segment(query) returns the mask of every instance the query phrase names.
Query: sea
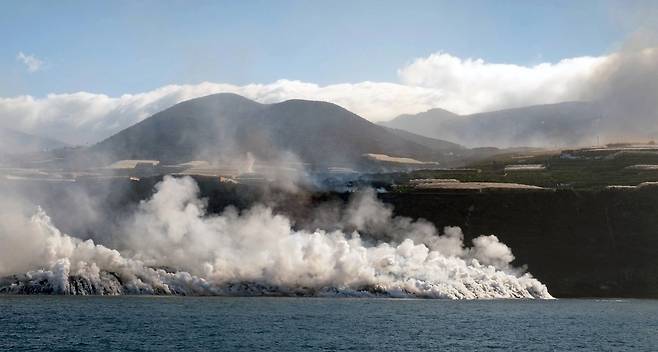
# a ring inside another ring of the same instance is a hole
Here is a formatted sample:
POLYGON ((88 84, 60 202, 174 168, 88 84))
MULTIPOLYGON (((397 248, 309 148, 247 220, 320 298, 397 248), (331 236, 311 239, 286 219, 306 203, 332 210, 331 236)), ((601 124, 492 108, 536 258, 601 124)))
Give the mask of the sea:
POLYGON ((490 351, 658 351, 658 300, 610 299, 498 300, 454 301, 450 300, 357 298, 267 298, 127 296, 110 297, 72 296, 0 296, 0 351, 490 351))

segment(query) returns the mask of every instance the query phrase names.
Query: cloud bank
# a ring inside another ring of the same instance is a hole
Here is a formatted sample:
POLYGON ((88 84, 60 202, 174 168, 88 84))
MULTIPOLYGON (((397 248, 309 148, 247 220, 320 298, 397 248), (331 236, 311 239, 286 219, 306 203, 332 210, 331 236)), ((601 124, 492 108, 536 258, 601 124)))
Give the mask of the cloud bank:
POLYGON ((562 60, 556 63, 543 63, 532 66, 525 66, 506 64, 488 63, 481 59, 462 59, 443 53, 437 53, 425 58, 419 59, 397 72, 402 83, 409 86, 430 88, 441 91, 443 104, 439 107, 461 114, 467 114, 497 109, 558 102, 580 99, 586 90, 590 79, 595 71, 609 60, 610 56, 594 57, 579 57, 562 60))
POLYGON ((302 81, 280 80, 266 84, 237 85, 207 82, 185 85, 168 85, 151 91, 114 97, 86 92, 48 95, 44 97, 23 96, 0 98, 0 127, 8 127, 61 140, 73 144, 95 143, 157 112, 184 100, 220 92, 236 93, 263 103, 273 103, 295 98, 333 102, 375 122, 389 119, 404 113, 416 113, 439 107, 462 114, 535 104, 551 103, 589 98, 590 83, 597 72, 610 63, 614 55, 595 57, 579 57, 562 60, 556 63, 544 63, 532 66, 492 63, 479 59, 462 59, 446 53, 437 53, 413 61, 398 71, 399 82, 365 82, 322 85, 302 81))

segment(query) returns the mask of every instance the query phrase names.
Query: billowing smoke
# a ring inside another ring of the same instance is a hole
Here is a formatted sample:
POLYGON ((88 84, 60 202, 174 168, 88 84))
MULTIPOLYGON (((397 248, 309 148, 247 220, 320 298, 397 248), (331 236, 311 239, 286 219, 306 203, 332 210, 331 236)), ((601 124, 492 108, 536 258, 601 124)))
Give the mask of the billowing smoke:
POLYGON ((475 239, 472 247, 465 247, 460 228, 446 228, 441 235, 431 223, 392 216, 392 210, 375 199, 373 191, 359 194, 343 209, 335 210, 325 220, 337 216, 339 220, 330 227, 308 230, 308 226, 297 226, 288 218, 260 204, 241 212, 230 207, 218 215, 207 214, 205 201, 198 197, 198 187, 192 179, 167 177, 156 186, 156 193, 148 200, 141 203, 135 213, 126 220, 120 234, 100 245, 61 233, 41 209, 31 216, 17 211, 15 202, 0 213, 0 278, 0 291, 19 293, 118 294, 253 295, 341 295, 450 298, 551 298, 546 287, 530 275, 512 267, 513 256, 510 249, 494 236, 482 236, 475 239))
POLYGON ((627 49, 611 56, 604 64, 600 66, 591 83, 590 89, 585 98, 597 102, 605 113, 600 125, 596 127, 607 141, 628 139, 643 140, 658 138, 658 47, 644 48, 633 45, 627 49))

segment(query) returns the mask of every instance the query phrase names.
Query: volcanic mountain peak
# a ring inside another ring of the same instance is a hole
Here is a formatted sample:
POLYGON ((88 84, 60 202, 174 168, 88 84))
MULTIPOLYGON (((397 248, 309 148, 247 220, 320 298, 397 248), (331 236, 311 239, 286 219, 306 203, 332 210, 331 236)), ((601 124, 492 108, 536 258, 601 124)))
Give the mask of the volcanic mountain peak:
POLYGON ((304 162, 315 165, 354 167, 362 161, 362 155, 370 153, 411 158, 426 161, 443 161, 448 153, 439 146, 459 147, 452 144, 428 143, 427 139, 411 134, 402 134, 372 123, 337 105, 326 102, 295 99, 273 104, 262 104, 235 94, 221 93, 185 101, 158 113, 114 135, 92 147, 93 152, 100 153, 112 160, 129 159, 155 159, 167 162, 183 162, 191 160, 223 160, 244 156, 247 152, 260 159, 270 160, 284 154, 293 154, 304 162))

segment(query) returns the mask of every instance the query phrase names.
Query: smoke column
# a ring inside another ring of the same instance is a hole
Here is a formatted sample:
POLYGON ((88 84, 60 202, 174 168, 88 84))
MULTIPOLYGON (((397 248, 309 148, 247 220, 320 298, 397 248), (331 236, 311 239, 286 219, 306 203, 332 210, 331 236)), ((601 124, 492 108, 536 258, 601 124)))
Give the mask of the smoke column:
POLYGON ((340 221, 331 228, 310 230, 296 229, 289 218, 274 213, 270 208, 260 205, 241 212, 229 207, 220 215, 207 215, 204 200, 198 198, 198 187, 192 179, 165 177, 151 199, 142 202, 116 238, 116 250, 61 233, 40 208, 33 216, 25 216, 17 211, 4 211, 0 217, 0 278, 0 292, 15 293, 236 295, 378 296, 467 299, 486 298, 551 298, 546 287, 530 275, 510 266, 513 256, 510 249, 494 236, 482 236, 473 240, 472 247, 464 247, 462 231, 457 227, 446 228, 441 235, 430 222, 393 217, 391 209, 377 200, 371 190, 357 195, 342 212, 340 221))

